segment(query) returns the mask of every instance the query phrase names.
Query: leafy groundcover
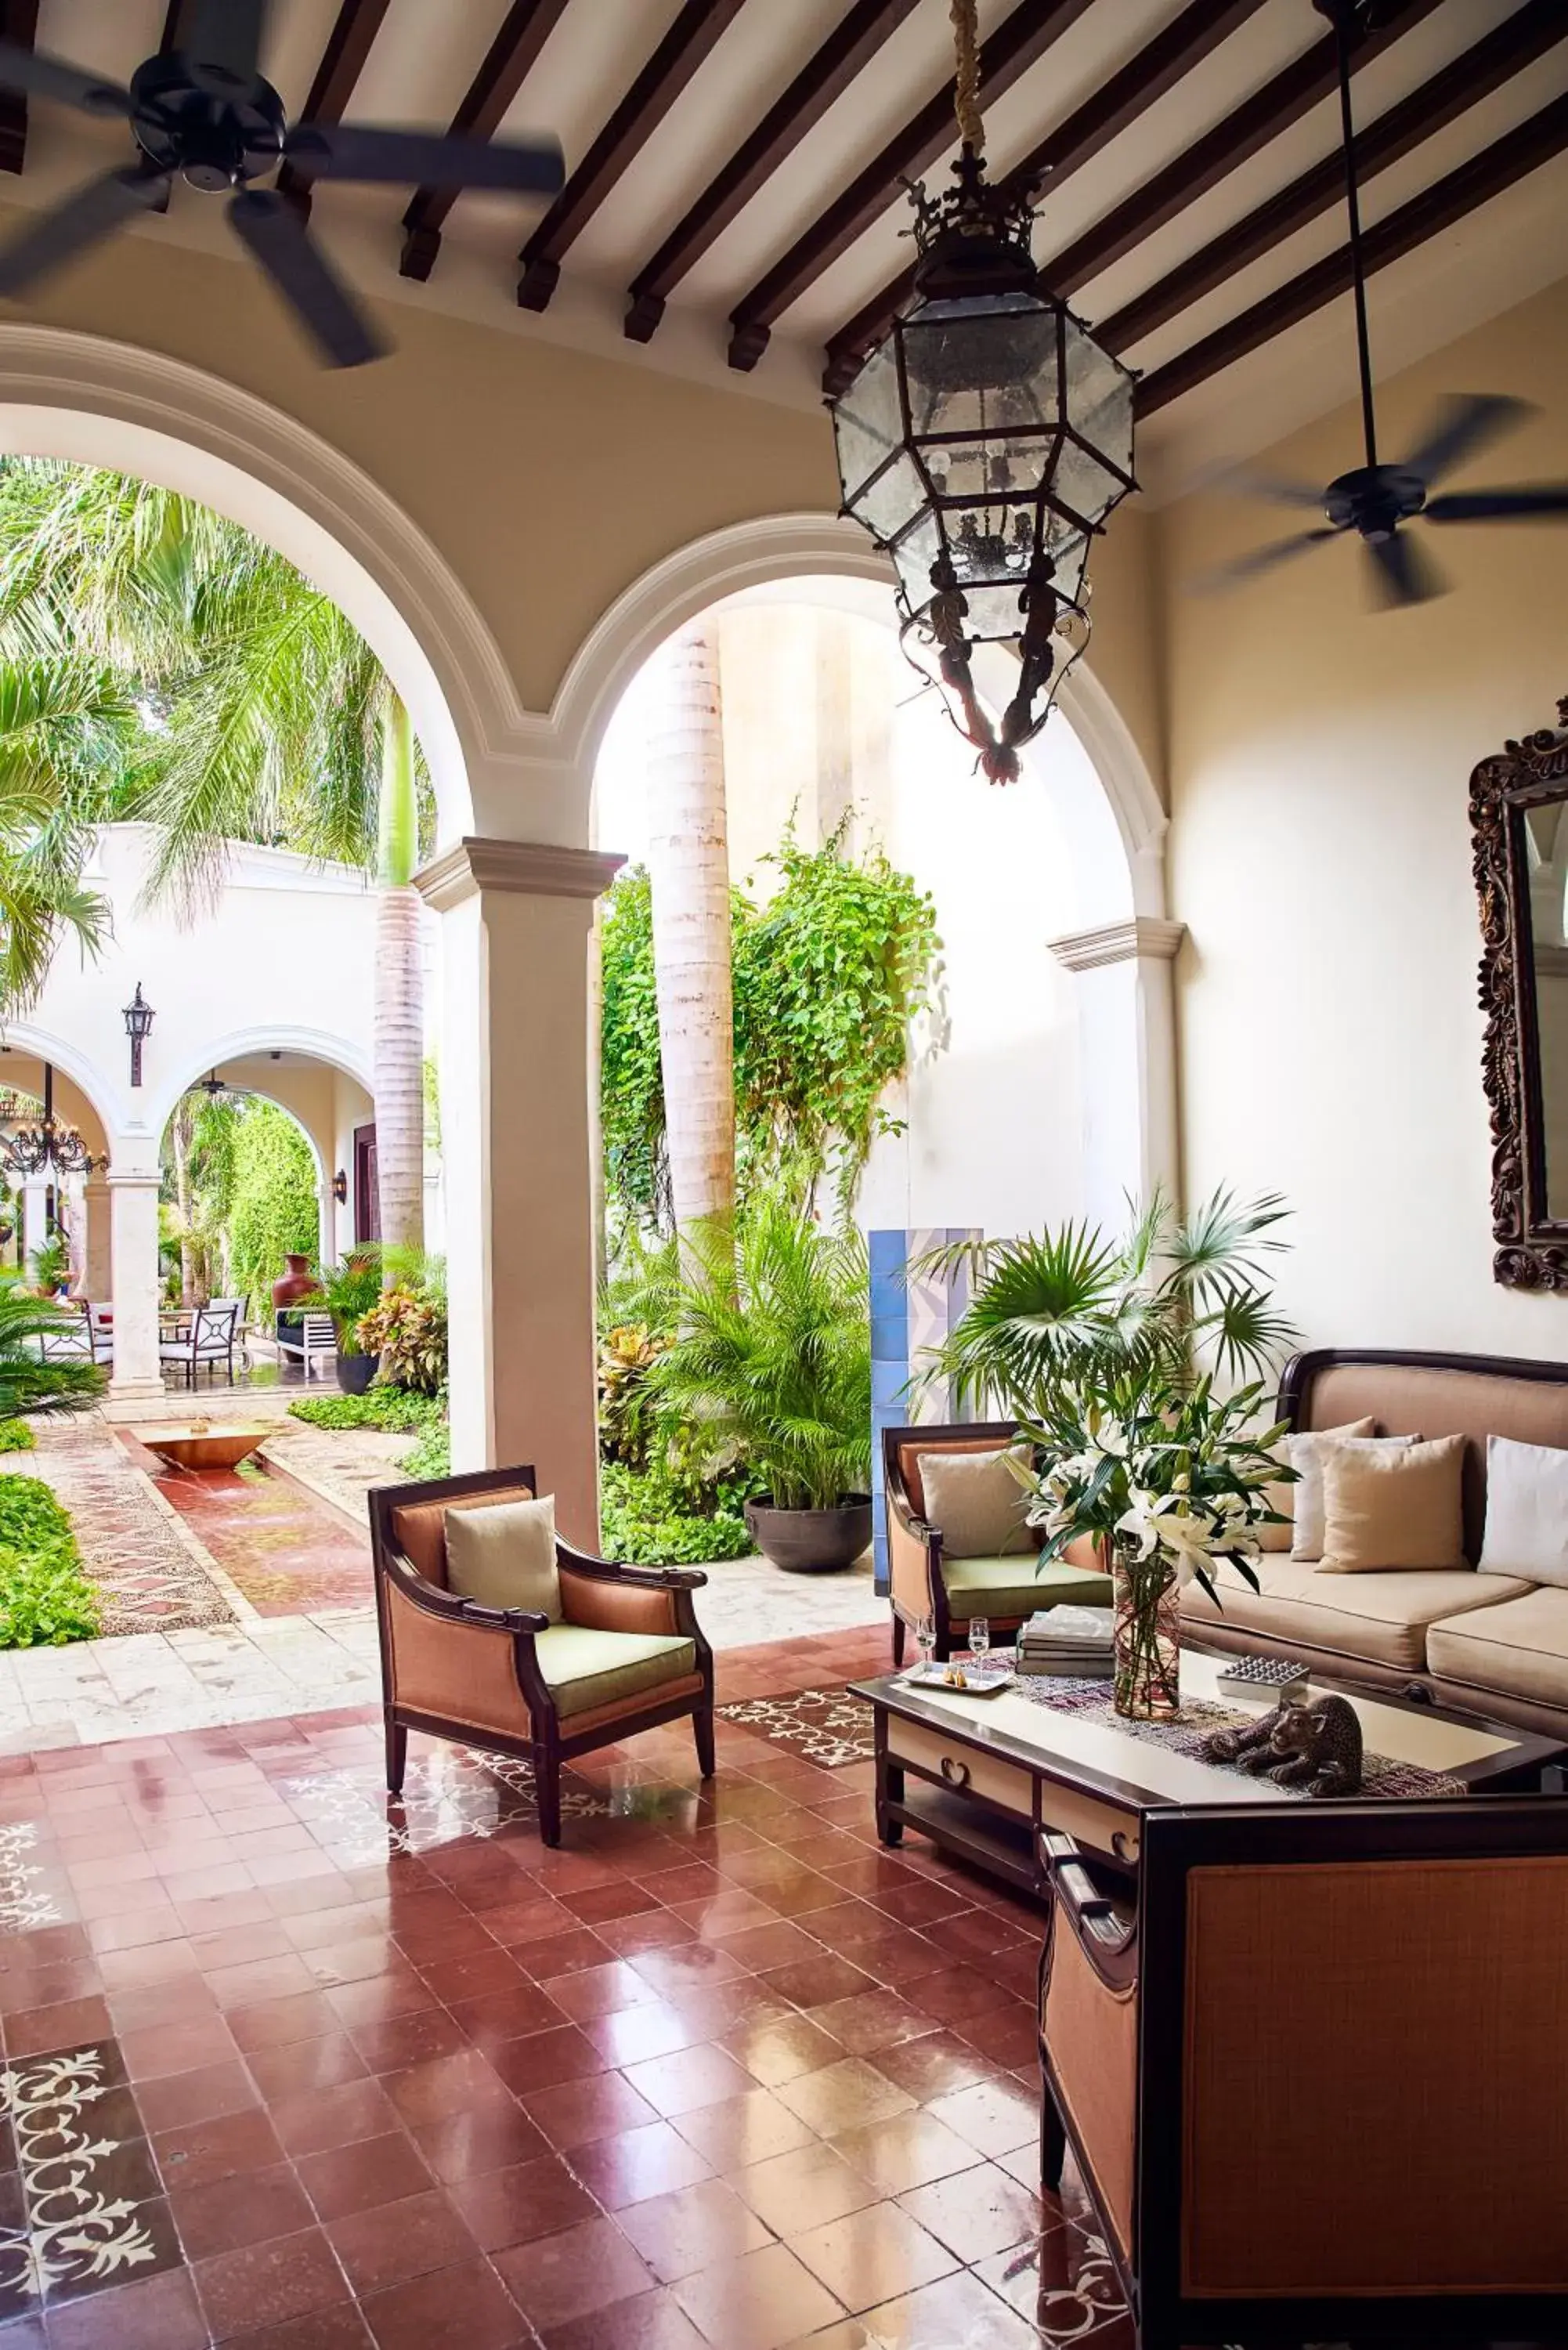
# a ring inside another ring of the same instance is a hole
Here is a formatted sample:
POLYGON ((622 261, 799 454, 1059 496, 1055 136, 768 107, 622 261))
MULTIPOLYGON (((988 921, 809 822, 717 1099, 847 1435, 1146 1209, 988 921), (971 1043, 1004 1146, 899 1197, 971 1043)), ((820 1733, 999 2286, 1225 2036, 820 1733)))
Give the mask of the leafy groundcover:
POLYGON ((0 1649, 59 1645, 95 1637, 102 1627, 98 1596, 86 1574, 67 1515, 47 1483, 32 1477, 9 1475, 0 1480, 0 1649))

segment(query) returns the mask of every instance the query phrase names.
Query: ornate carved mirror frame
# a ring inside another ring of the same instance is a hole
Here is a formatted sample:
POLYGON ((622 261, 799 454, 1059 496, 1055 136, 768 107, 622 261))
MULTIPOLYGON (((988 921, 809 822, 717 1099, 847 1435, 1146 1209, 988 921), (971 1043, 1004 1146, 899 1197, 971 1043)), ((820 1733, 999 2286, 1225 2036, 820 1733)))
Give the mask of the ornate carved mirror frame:
POLYGON ((1491 1112, 1494 1278, 1504 1285, 1534 1290, 1568 1290, 1568 1221, 1549 1217, 1537 1025, 1537 1002, 1524 814, 1534 806, 1568 797, 1568 696, 1558 704, 1559 727, 1506 743, 1501 755, 1486 759, 1472 772, 1469 806, 1483 948, 1480 970, 1480 999, 1487 1018, 1482 1076, 1491 1112))

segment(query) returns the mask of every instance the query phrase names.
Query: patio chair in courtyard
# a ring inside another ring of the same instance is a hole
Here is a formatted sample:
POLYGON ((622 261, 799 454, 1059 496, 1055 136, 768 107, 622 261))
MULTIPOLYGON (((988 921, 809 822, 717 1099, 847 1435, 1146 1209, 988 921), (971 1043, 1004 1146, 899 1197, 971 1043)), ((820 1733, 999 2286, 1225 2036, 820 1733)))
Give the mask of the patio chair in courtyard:
POLYGON ((325 1369, 336 1364, 337 1342, 336 1326, 329 1314, 306 1312, 300 1316, 296 1326, 279 1326, 275 1342, 279 1357, 299 1361, 308 1383, 314 1367, 319 1365, 325 1369))
POLYGON ((186 1387, 194 1388, 197 1370, 204 1367, 210 1377, 221 1365, 225 1368, 229 1386, 234 1385, 234 1345, 241 1306, 234 1301, 223 1301, 198 1307, 192 1314, 189 1329, 175 1337, 160 1342, 161 1363, 179 1366, 184 1369, 186 1387))
POLYGON ((483 1513, 535 1499, 535 1471, 520 1466, 372 1490, 369 1502, 383 1676, 389 1792, 402 1790, 409 1729, 532 1762, 541 1840, 560 1843, 560 1767, 575 1756, 690 1713, 702 1777, 714 1772, 712 1654, 695 1617, 691 1596, 708 1578, 697 1569, 620 1565, 581 1553, 557 1537, 530 1595, 544 1606, 490 1606, 449 1588, 448 1523, 455 1514, 483 1513))

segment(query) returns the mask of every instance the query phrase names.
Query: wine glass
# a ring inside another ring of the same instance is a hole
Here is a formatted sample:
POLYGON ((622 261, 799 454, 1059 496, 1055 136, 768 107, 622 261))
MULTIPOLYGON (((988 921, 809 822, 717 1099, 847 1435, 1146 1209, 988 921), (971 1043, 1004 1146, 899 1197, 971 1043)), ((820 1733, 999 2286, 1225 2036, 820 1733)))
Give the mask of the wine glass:
POLYGON ((919 1669, 923 1672, 931 1664, 937 1639, 937 1629, 934 1616, 925 1615, 919 1618, 915 1626, 916 1639, 920 1659, 919 1669))
POLYGON ((989 1618, 982 1617, 972 1617, 969 1625, 969 1647, 971 1657, 981 1669, 985 1667, 991 1643, 989 1618))

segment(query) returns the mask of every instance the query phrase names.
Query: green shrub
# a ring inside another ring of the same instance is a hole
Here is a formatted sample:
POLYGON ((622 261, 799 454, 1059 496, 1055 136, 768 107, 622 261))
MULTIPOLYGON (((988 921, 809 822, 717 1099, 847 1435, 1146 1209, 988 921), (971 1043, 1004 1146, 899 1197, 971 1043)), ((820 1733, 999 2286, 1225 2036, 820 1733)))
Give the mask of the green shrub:
POLYGON ((229 1219, 230 1260, 235 1293, 245 1296, 253 1317, 266 1321, 271 1310, 271 1284, 283 1273, 285 1254, 294 1252, 314 1260, 319 1243, 316 1165, 303 1130, 287 1112, 267 1100, 253 1099, 244 1102, 234 1133, 232 1188, 229 1219))
POLYGON ((328 1430, 369 1429, 393 1433, 411 1433, 423 1430, 443 1418, 440 1399, 393 1388, 373 1387, 363 1396, 335 1394, 299 1399, 289 1404, 289 1416, 317 1427, 328 1430))
POLYGON ((0 1454, 24 1451, 36 1449, 36 1437, 25 1419, 13 1418, 0 1421, 0 1454))
POLYGON ((428 1422, 419 1439, 407 1453, 400 1456, 397 1464, 401 1474, 412 1480, 423 1481, 446 1477, 452 1473, 450 1429, 444 1417, 434 1417, 428 1422))
POLYGON ((606 1462, 601 1469, 601 1549, 605 1557, 631 1564, 706 1564, 748 1555, 754 1548, 740 1511, 753 1481, 744 1476, 723 1480, 701 1490, 701 1505, 694 1505, 692 1490, 660 1469, 638 1473, 618 1463, 606 1462))
POLYGON ((11 1474, 0 1480, 0 1649, 61 1645, 95 1637, 102 1627, 99 1596, 85 1573, 68 1517, 47 1485, 35 1478, 11 1474))
POLYGON ((445 1297, 400 1282, 385 1291, 360 1319, 356 1332, 360 1348, 380 1357, 378 1379, 428 1396, 433 1396, 447 1383, 448 1315, 445 1297))

